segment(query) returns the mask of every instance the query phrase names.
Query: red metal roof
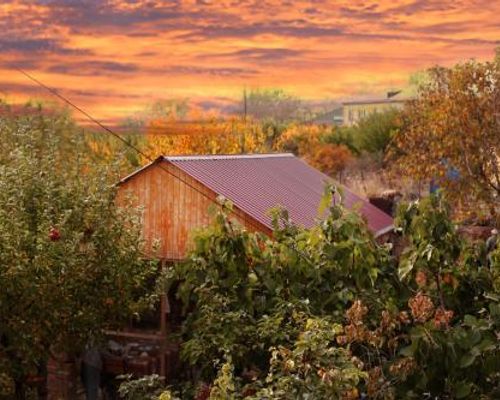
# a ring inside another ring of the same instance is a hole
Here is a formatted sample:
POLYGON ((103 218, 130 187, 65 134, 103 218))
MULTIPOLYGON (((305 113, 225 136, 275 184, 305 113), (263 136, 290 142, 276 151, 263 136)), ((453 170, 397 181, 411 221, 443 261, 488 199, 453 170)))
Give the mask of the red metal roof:
MULTIPOLYGON (((173 164, 218 194, 222 195, 229 199, 240 209, 267 227, 272 228, 271 219, 268 213, 269 209, 277 206, 281 206, 288 210, 291 220, 296 224, 308 228, 314 226, 317 221, 319 204, 323 195, 326 182, 333 182, 331 178, 311 167, 298 158, 291 154, 260 154, 256 155, 222 155, 163 157, 163 159, 173 164)), ((392 229, 393 222, 392 218, 362 198, 353 193, 343 186, 343 203, 348 209, 360 204, 360 212, 366 219, 371 230, 378 236, 392 229)))

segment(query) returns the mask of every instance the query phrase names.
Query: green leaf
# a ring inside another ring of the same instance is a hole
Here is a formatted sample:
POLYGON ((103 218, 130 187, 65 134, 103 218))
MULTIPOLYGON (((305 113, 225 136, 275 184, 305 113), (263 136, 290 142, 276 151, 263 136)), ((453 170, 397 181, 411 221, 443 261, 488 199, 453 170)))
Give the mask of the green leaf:
POLYGON ((460 382, 456 384, 455 389, 455 395, 457 399, 461 399, 467 397, 471 393, 472 385, 471 383, 467 382, 460 382))
POLYGON ((330 185, 326 185, 324 189, 324 192, 319 205, 318 210, 318 217, 322 217, 326 210, 330 207, 332 203, 335 190, 334 186, 330 185))
POLYGON ((461 357, 459 364, 460 368, 466 368, 473 364, 477 356, 469 353, 461 357))
POLYGON ((471 315, 465 315, 464 318, 464 323, 466 326, 475 327, 477 324, 477 318, 471 315))
POLYGON ((406 357, 410 357, 414 355, 415 350, 413 345, 409 345, 401 349, 400 352, 401 355, 406 357))
POLYGON ((407 275, 413 270, 414 266, 414 262, 413 257, 411 257, 401 262, 400 266, 398 269, 398 276, 400 280, 404 280, 407 275))

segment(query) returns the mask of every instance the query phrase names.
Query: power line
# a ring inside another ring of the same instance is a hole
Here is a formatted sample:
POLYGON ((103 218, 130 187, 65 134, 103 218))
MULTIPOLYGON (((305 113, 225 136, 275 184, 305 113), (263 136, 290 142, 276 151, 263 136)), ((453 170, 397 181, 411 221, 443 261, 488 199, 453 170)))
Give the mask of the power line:
MULTIPOLYGON (((146 158, 151 163, 157 161, 145 153, 122 137, 93 117, 87 112, 56 91, 56 90, 46 85, 22 69, 15 67, 15 69, 32 81, 52 94, 82 114, 90 121, 94 123, 107 132, 111 134, 122 142, 127 146, 131 148, 139 154, 146 158)), ((163 171, 170 175, 194 190, 215 204, 217 202, 207 194, 200 190, 195 186, 168 170, 159 162, 158 167, 163 171)), ((301 256, 305 258, 305 257, 300 251, 292 246, 286 246, 295 251, 301 256)))
POLYGON ((96 119, 84 110, 59 93, 54 89, 46 85, 28 73, 21 69, 16 67, 15 69, 32 81, 49 92, 53 95, 72 107, 82 114, 90 121, 94 123, 107 132, 111 134, 118 139, 128 146, 134 149, 136 152, 152 162, 153 159, 118 134, 116 133, 96 119))
MULTIPOLYGON (((32 81, 79 112, 83 115, 90 121, 97 125, 102 129, 109 133, 142 156, 151 163, 157 161, 151 157, 105 125, 92 116, 87 112, 59 93, 54 89, 46 85, 22 69, 16 67, 15 69, 32 81)), ((211 201, 215 202, 210 196, 179 176, 166 169, 160 162, 158 165, 160 169, 183 183, 211 201)))

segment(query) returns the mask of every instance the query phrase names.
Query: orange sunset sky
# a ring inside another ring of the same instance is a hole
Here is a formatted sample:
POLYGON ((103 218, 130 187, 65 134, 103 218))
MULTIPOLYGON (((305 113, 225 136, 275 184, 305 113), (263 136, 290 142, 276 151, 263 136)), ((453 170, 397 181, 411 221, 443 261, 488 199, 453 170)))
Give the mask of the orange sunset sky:
POLYGON ((97 117, 105 121, 120 119, 137 112, 156 99, 178 97, 189 98, 192 103, 206 110, 221 110, 240 96, 244 87, 280 87, 306 99, 339 99, 383 92, 406 84, 409 74, 435 64, 448 65, 473 57, 479 60, 491 59, 500 41, 500 0, 458 0, 348 1, 202 0, 193 1, 113 0, 56 0, 18 1, 0 0, 0 21, 2 32, 0 40, 0 96, 11 102, 18 102, 30 97, 40 98, 44 93, 13 68, 21 67, 74 101, 97 117))

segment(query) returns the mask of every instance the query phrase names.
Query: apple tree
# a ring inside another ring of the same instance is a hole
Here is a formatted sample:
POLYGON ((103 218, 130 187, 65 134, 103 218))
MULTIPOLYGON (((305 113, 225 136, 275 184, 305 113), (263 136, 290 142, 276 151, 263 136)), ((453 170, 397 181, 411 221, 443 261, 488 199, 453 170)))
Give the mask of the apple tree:
POLYGON ((27 379, 42 369, 48 358, 56 354, 76 354, 89 341, 100 340, 103 329, 117 327, 151 300, 146 294, 146 283, 154 271, 154 265, 143 258, 138 212, 134 210, 119 208, 115 205, 116 179, 112 169, 98 164, 89 164, 88 147, 68 116, 29 112, 29 115, 0 119, 1 142, 0 148, 0 393, 11 393, 12 397, 23 398, 27 379))

